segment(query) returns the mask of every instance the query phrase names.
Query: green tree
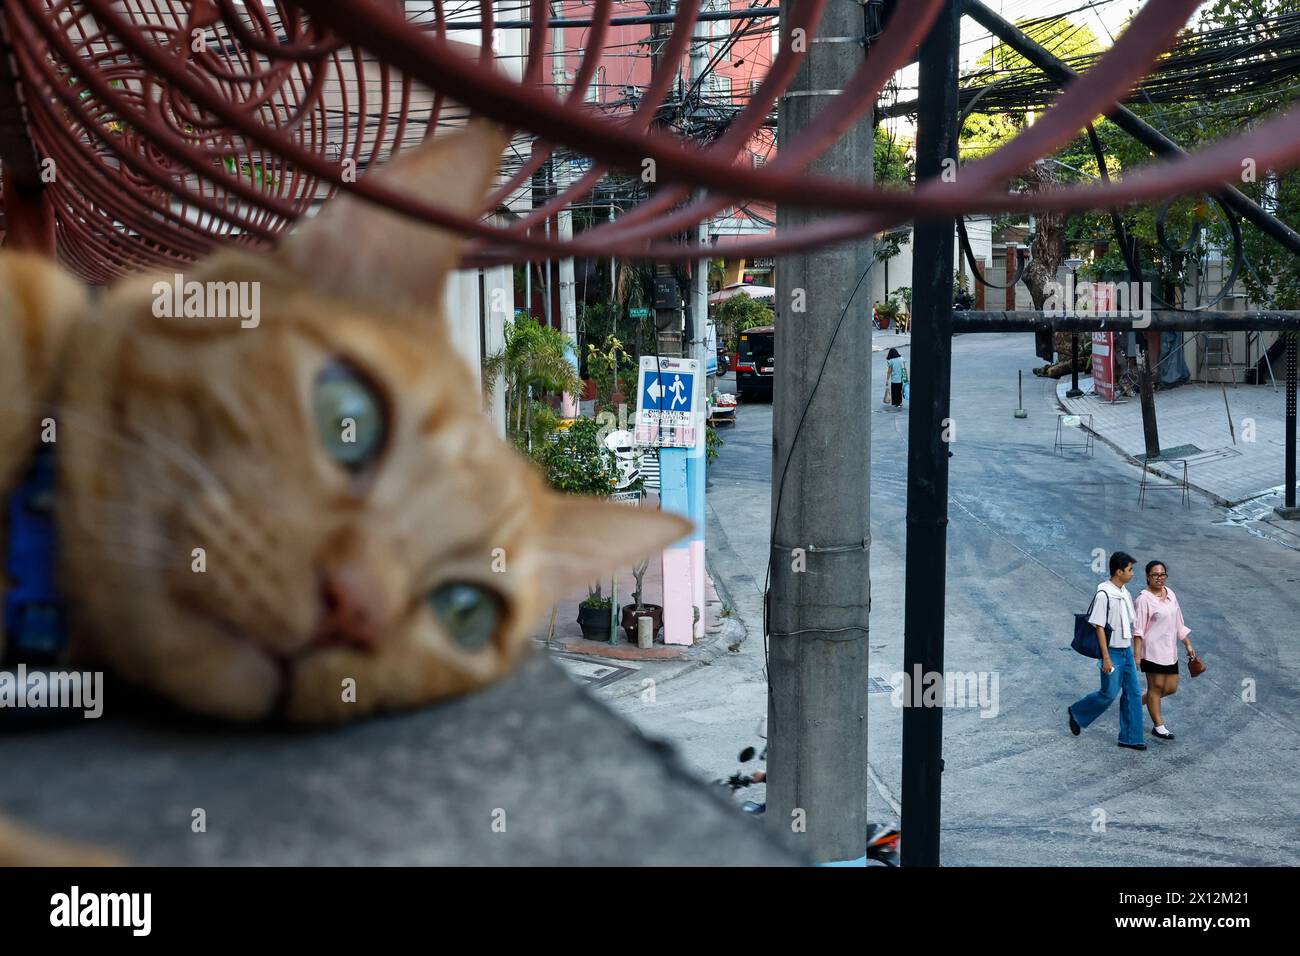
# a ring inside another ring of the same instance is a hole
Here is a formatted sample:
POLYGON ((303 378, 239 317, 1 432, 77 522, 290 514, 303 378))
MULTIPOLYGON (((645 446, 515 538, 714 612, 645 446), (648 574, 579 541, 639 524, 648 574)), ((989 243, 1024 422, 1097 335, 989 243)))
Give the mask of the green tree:
POLYGON ((582 383, 569 360, 567 337, 559 330, 541 324, 531 316, 522 316, 505 325, 503 349, 485 359, 482 367, 486 394, 490 398, 499 377, 504 379, 508 431, 515 442, 525 448, 531 443, 531 427, 536 407, 544 396, 579 392, 582 383))
MULTIPOLYGON (((883 187, 909 188, 914 181, 914 161, 907 144, 894 138, 884 127, 877 125, 874 130, 873 171, 875 185, 883 187)), ((875 260, 883 262, 898 255, 903 245, 910 241, 910 230, 892 230, 881 234, 876 240, 874 250, 875 260)))
MULTIPOLYGON (((1030 264, 1026 267, 1023 278, 1035 307, 1041 309, 1047 297, 1048 288, 1067 254, 1067 214, 1055 211, 1040 211, 1034 215, 1034 227, 1030 244, 1030 264)), ((980 112, 977 107, 966 119, 959 133, 959 148, 963 161, 970 161, 989 154, 1020 134, 1030 121, 1030 110, 991 112, 980 112)), ((1017 22, 1020 29, 1045 48, 1066 61, 1099 52, 1102 45, 1089 25, 1074 23, 1067 15, 1043 19, 1025 19, 1017 22)), ((999 43, 977 60, 975 72, 966 78, 968 85, 979 85, 994 91, 998 85, 1038 69, 1005 43, 999 43)), ((1010 185, 1014 191, 1043 192, 1058 188, 1065 179, 1057 163, 1049 161, 1036 164, 1014 179, 1010 185)), ((995 228, 1020 218, 995 220, 995 228)))
POLYGON ((718 333, 727 344, 733 354, 738 346, 737 335, 746 329, 773 324, 774 314, 769 307, 754 300, 743 291, 730 297, 718 305, 715 314, 718 333))
MULTIPOLYGON (((1173 136, 1184 146, 1217 140, 1238 133, 1270 115, 1293 109, 1298 95, 1292 72, 1264 88, 1256 86, 1247 91, 1228 86, 1204 101, 1170 116, 1173 136)), ((1253 301, 1273 309, 1300 309, 1300 257, 1243 220, 1240 224, 1245 262, 1240 263, 1240 278, 1253 301)), ((1219 0, 1202 9, 1198 29, 1207 30, 1248 21, 1261 44, 1279 33, 1285 22, 1280 18, 1300 13, 1299 0, 1219 0)), ((1243 168, 1242 180, 1233 184, 1278 219, 1294 226, 1300 219, 1300 172, 1243 168)), ((1206 206, 1207 237, 1223 245, 1229 261, 1234 254, 1230 240, 1230 232, 1217 210, 1206 206)), ((1277 54, 1253 52, 1254 56, 1269 57, 1277 54)))
MULTIPOLYGON (((1031 110, 988 112, 979 111, 978 106, 966 119, 959 133, 960 158, 964 161, 980 158, 998 148, 1025 128, 1031 110)), ((1016 24, 1019 29, 1055 55, 1066 60, 1098 53, 1104 48, 1088 23, 1075 23, 1067 15, 1043 19, 1027 18, 1018 20, 1016 24)), ((988 86, 1013 81, 1020 74, 1039 72, 1023 56, 1007 45, 999 42, 976 60, 975 70, 963 79, 967 86, 988 86)))
POLYGON ((910 144, 896 139, 882 126, 877 125, 874 130, 873 167, 874 184, 878 186, 905 188, 911 185, 914 179, 914 161, 908 148, 910 144))

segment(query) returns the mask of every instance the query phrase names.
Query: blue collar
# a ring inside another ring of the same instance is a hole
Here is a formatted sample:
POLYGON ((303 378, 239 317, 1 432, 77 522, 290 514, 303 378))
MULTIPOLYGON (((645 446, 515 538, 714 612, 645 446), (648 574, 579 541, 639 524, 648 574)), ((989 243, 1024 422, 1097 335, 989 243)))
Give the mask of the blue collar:
POLYGON ((8 666, 21 662, 34 665, 56 663, 66 645, 66 615, 58 590, 57 531, 54 516, 56 469, 54 444, 42 442, 37 448, 23 480, 7 500, 8 534, 4 565, 9 583, 4 595, 4 652, 2 664, 8 666))

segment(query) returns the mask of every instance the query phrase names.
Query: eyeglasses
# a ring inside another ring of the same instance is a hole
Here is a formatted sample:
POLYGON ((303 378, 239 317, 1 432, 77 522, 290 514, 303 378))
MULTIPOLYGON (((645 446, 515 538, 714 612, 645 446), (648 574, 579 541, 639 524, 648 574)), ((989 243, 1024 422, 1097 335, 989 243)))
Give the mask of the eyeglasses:
POLYGON ((1167 578, 1167 573, 1159 572, 1154 572, 1149 575, 1153 578, 1167 578))

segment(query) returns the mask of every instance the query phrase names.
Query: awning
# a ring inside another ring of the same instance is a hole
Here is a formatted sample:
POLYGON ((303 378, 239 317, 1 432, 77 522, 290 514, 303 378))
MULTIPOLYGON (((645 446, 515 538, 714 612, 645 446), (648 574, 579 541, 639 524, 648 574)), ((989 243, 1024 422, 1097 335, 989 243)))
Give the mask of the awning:
POLYGON ((710 304, 717 304, 737 294, 745 294, 756 300, 774 300, 776 292, 775 287, 738 283, 727 287, 711 294, 708 300, 710 304))

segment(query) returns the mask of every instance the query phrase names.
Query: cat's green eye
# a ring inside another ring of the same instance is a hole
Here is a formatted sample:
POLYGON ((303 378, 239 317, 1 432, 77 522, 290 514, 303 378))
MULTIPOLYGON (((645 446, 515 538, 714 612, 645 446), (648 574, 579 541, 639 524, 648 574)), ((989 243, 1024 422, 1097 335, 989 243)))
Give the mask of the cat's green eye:
POLYGON ((360 470, 373 462, 383 445, 385 434, 385 407, 378 393, 359 371, 344 362, 334 362, 321 371, 316 380, 313 397, 313 411, 320 439, 330 457, 349 470, 360 470))
POLYGON ((491 591, 471 584, 457 583, 442 586, 430 594, 429 601, 441 624, 456 643, 467 650, 478 651, 487 646, 496 634, 504 615, 501 599, 491 591))

